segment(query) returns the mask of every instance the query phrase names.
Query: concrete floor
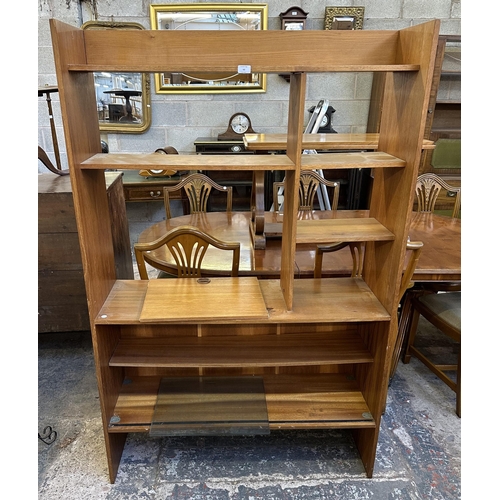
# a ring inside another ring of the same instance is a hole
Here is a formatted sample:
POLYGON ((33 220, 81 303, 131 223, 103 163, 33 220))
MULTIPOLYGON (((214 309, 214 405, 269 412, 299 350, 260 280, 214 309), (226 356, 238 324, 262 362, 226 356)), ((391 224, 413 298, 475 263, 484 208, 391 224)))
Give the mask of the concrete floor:
MULTIPOLYGON (((455 413, 455 394, 416 359, 406 365, 400 362, 389 389, 386 411, 382 420, 374 477, 367 479, 350 433, 345 431, 292 431, 274 432, 269 436, 245 437, 186 437, 152 438, 145 434, 129 434, 115 484, 109 484, 90 333, 42 334, 38 336, 38 398, 38 432, 42 434, 47 425, 58 433, 55 441, 48 445, 38 439, 38 500, 136 499, 167 500, 237 500, 395 499, 408 500, 461 498, 461 421, 455 413)), ((436 336, 435 329, 424 320, 419 320, 420 337, 434 340, 433 354, 447 357, 456 352, 456 347, 436 336)))

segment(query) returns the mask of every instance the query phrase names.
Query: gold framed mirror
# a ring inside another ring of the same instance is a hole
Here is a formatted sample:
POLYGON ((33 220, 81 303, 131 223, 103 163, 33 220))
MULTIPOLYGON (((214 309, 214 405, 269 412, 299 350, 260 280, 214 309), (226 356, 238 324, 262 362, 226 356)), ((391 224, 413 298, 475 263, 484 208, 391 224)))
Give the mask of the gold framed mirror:
MULTIPOLYGON (((115 73, 99 72, 94 74, 94 82, 99 120, 99 130, 119 133, 143 133, 151 126, 151 104, 150 75, 146 73, 115 73)), ((140 23, 126 22, 112 22, 90 21, 82 24, 82 29, 145 29, 140 23)))
MULTIPOLYGON (((150 5, 151 29, 156 30, 267 30, 268 9, 267 4, 237 3, 199 3, 189 4, 150 5)), ((160 94, 209 93, 253 93, 266 91, 266 75, 261 73, 237 74, 211 73, 188 74, 182 73, 155 73, 155 92, 160 94)))

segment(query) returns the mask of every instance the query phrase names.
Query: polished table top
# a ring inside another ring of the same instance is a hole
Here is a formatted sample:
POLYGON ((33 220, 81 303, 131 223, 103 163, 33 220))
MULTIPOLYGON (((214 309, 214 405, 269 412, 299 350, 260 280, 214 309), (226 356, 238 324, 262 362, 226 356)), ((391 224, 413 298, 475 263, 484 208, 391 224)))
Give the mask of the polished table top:
MULTIPOLYGON (((278 277, 281 263, 281 237, 268 233, 265 250, 254 250, 250 230, 251 212, 209 212, 198 214, 186 215, 159 222, 149 227, 140 234, 139 242, 153 241, 174 227, 182 225, 193 225, 217 238, 226 241, 239 241, 241 246, 239 275, 243 276, 278 277)), ((413 281, 461 281, 461 220, 427 213, 413 213, 410 230, 411 241, 422 241, 424 245, 416 270, 413 276, 413 281)), ((353 260, 347 247, 342 250, 324 255, 323 268, 323 276, 343 276, 350 275, 353 260)), ((231 253, 211 248, 207 252, 202 264, 206 275, 228 275, 231 265, 231 253)), ((296 251, 296 277, 313 277, 314 266, 315 244, 298 244, 296 251)), ((302 213, 300 217, 309 219, 365 217, 369 215, 367 210, 355 211, 315 211, 302 213)), ((157 263, 164 266, 166 270, 172 269, 173 260, 165 246, 148 255, 157 263)), ((273 212, 265 212, 266 227, 274 229, 283 219, 283 215, 273 212)))

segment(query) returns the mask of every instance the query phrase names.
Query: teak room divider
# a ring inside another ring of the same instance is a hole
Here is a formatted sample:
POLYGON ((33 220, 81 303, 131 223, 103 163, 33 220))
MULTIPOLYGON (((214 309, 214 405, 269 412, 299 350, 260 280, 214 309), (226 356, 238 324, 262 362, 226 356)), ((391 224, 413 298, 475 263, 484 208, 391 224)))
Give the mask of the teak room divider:
MULTIPOLYGON (((259 429, 351 428, 368 477, 372 477, 381 416, 385 403, 391 359, 397 332, 397 294, 401 276, 438 36, 439 20, 396 31, 328 31, 192 32, 133 30, 82 30, 51 19, 51 29, 70 171, 84 270, 110 479, 114 482, 128 432, 148 432, 156 426, 155 407, 160 399, 189 420, 192 416, 174 392, 186 382, 258 380, 265 412, 254 419, 259 429), (104 169, 286 170, 285 202, 282 238, 281 280, 258 280, 254 278, 212 278, 208 284, 192 279, 150 280, 116 280, 111 232, 104 177, 104 169), (243 64, 258 73, 291 73, 286 155, 210 155, 102 154, 92 72, 170 72, 237 71, 243 64), (302 155, 307 72, 387 72, 378 152, 302 155), (302 170, 368 168, 374 173, 369 218, 297 222, 299 174, 302 170), (338 241, 366 241, 363 278, 294 279, 294 247, 304 241, 323 243, 338 241), (159 395, 160 385, 174 391, 159 395), (240 47, 252 48, 245 54, 240 47)), ((192 432, 211 432, 233 412, 225 406, 227 414, 210 422, 186 423, 192 432)), ((250 407, 248 413, 234 417, 226 432, 237 432, 243 422, 254 418, 250 407)), ((242 382, 235 406, 249 397, 242 382)), ((207 419, 214 412, 202 410, 207 419)))

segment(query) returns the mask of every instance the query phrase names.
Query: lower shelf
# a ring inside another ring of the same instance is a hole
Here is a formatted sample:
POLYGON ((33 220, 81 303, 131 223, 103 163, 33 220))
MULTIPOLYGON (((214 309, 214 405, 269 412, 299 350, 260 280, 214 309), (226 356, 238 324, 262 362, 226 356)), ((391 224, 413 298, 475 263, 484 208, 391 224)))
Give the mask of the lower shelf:
MULTIPOLYGON (((376 428, 375 423, 357 382, 350 374, 280 374, 263 376, 265 396, 270 429, 329 428, 376 428)), ((149 432, 153 418, 161 377, 138 377, 125 379, 115 407, 113 416, 107 430, 111 433, 149 432)))

